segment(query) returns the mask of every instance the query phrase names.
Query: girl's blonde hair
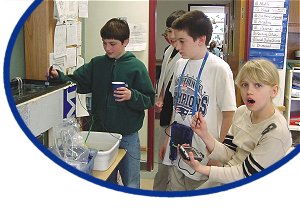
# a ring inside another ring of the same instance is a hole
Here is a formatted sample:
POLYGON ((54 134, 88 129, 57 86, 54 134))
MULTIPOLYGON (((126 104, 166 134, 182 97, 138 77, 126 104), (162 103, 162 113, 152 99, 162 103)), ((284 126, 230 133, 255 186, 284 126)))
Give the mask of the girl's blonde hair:
POLYGON ((263 59, 254 59, 256 60, 251 60, 245 63, 243 67, 240 70, 236 78, 235 83, 240 89, 242 82, 246 81, 259 83, 271 86, 279 85, 279 74, 276 66, 271 62, 267 60, 263 59))

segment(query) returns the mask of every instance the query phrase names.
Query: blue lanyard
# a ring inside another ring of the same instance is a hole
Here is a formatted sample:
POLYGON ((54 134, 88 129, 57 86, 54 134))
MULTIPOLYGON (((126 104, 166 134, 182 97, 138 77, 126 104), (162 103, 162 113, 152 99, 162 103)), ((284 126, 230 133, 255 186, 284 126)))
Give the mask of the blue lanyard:
MULTIPOLYGON (((199 70, 197 79, 195 87, 194 96, 192 112, 192 115, 194 115, 196 111, 196 107, 197 95, 199 87, 200 79, 203 69, 207 60, 209 54, 207 50, 206 53, 202 63, 199 70)), ((180 97, 180 88, 186 68, 189 61, 190 60, 188 60, 184 67, 184 68, 179 79, 178 86, 177 98, 176 101, 175 105, 175 109, 176 111, 177 104, 180 97)))

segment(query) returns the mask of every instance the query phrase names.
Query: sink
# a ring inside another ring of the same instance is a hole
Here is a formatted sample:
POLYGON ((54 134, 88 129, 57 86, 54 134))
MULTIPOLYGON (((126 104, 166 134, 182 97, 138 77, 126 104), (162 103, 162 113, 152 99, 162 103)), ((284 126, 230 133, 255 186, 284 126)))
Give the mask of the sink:
POLYGON ((37 92, 46 90, 49 86, 48 87, 44 85, 32 84, 23 84, 21 89, 19 90, 17 86, 11 88, 14 99, 22 98, 23 97, 30 94, 37 93, 37 92))
POLYGON ((10 83, 10 88, 7 92, 7 95, 11 94, 10 97, 14 100, 17 110, 19 114, 26 126, 27 126, 34 136, 38 136, 44 132, 49 131, 49 143, 48 141, 49 146, 53 146, 53 139, 52 135, 54 127, 62 122, 64 116, 65 108, 64 104, 69 105, 67 99, 69 89, 75 90, 77 85, 66 82, 65 83, 59 82, 50 82, 49 85, 45 85, 46 80, 31 80, 25 79, 20 82, 20 79, 15 79, 18 81, 12 80, 10 83), (19 83, 19 87, 20 87, 22 83, 22 88, 17 87, 19 83))
POLYGON ((14 81, 10 82, 11 92, 13 96, 14 100, 16 104, 17 105, 24 102, 40 96, 50 92, 68 85, 70 83, 60 82, 49 82, 45 80, 35 80, 23 79, 22 82, 22 88, 18 87, 18 81, 14 81))

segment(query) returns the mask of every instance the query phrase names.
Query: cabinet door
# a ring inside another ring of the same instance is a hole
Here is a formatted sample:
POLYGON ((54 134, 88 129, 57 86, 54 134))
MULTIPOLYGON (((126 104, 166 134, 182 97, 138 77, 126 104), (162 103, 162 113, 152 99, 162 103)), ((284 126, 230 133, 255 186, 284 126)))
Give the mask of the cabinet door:
POLYGON ((53 12, 54 4, 53 0, 43 1, 33 12, 26 21, 24 25, 25 51, 25 57, 26 73, 25 75, 26 79, 30 79, 45 80, 46 78, 47 69, 49 68, 49 53, 53 51, 53 39, 55 26, 56 22, 53 17, 53 12))
POLYGON ((299 43, 300 37, 300 14, 299 10, 300 4, 300 0, 291 0, 290 3, 289 15, 288 32, 287 52, 287 58, 290 59, 295 59, 294 53, 295 51, 300 49, 300 41, 299 43))
POLYGON ((300 0, 291 0, 290 3, 289 20, 289 31, 291 32, 300 33, 300 15, 299 11, 300 7, 300 0))

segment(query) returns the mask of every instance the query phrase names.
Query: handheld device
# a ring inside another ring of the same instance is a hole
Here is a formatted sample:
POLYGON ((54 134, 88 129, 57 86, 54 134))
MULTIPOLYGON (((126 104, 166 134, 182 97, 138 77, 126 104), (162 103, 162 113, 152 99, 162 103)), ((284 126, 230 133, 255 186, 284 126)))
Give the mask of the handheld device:
POLYGON ((178 121, 174 121, 171 126, 171 132, 170 145, 169 143, 170 148, 170 152, 169 159, 173 161, 174 160, 176 160, 177 156, 177 145, 180 144, 187 144, 192 145, 193 132, 191 128, 188 126, 178 123, 176 122, 178 121))
POLYGON ((179 148, 180 155, 181 155, 183 159, 188 160, 190 160, 189 152, 192 152, 194 156, 194 159, 200 161, 200 162, 204 159, 204 155, 196 149, 193 147, 185 147, 181 145, 179 148))

